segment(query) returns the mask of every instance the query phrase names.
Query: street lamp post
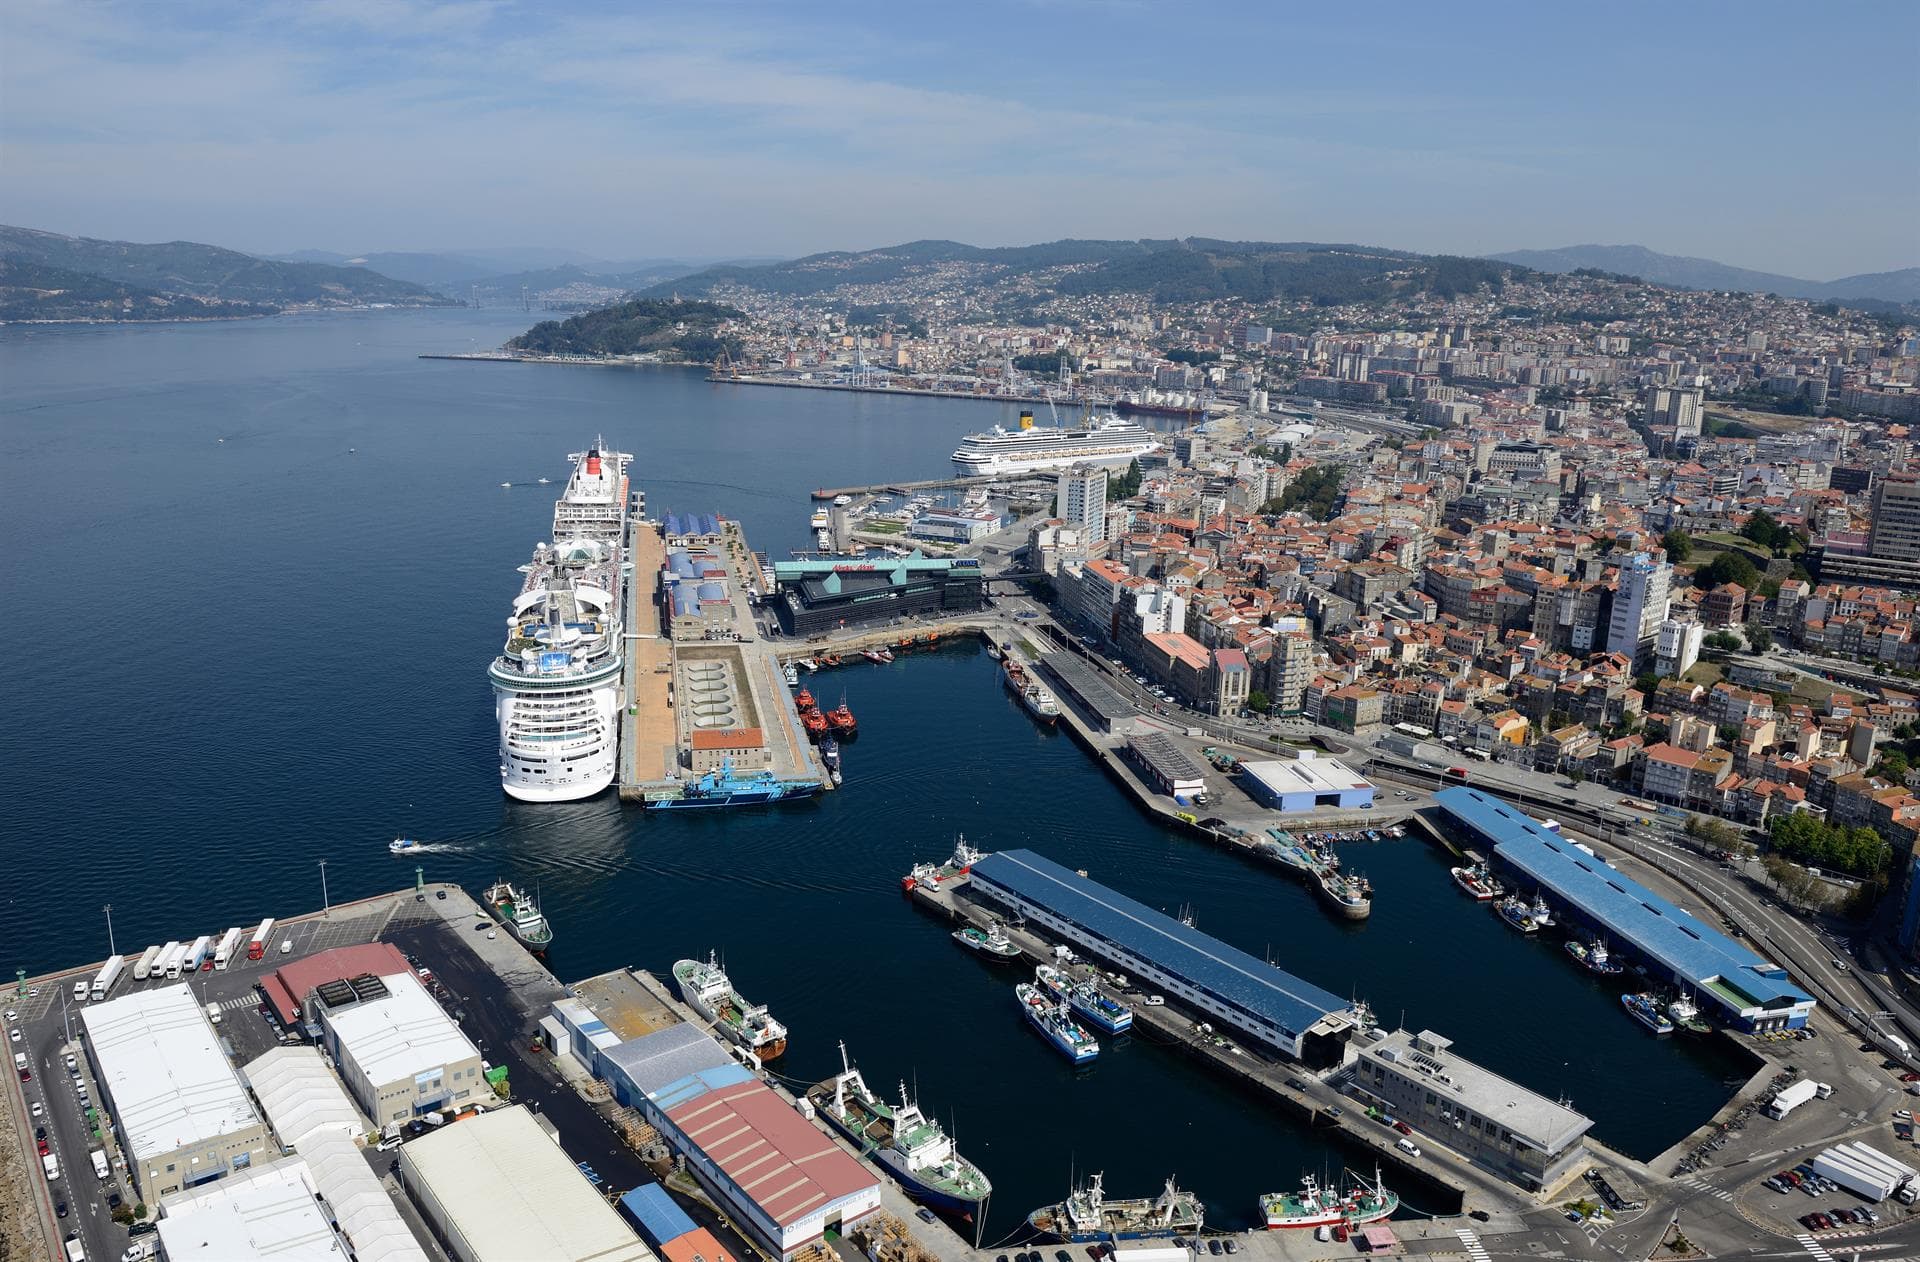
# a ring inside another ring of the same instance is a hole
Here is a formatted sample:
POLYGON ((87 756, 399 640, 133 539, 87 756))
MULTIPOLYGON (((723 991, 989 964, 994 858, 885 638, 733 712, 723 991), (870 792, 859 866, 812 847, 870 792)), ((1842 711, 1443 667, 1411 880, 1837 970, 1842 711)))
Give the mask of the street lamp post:
POLYGON ((117 949, 114 943, 114 938, 111 917, 112 906, 108 902, 103 908, 106 917, 107 929, 109 936, 109 955, 117 955, 117 949))
POLYGON ((325 871, 327 864, 327 860, 323 859, 318 862, 323 891, 323 918, 330 918, 330 901, 328 897, 325 871))

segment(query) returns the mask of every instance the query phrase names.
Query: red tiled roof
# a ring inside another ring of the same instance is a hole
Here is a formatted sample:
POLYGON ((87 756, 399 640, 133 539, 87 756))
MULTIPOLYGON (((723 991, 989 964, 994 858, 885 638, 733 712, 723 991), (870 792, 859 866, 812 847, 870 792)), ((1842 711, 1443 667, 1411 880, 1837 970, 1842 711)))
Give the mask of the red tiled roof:
POLYGON ((402 952, 390 943, 381 942, 336 948, 292 962, 275 970, 263 979, 262 986, 283 1022, 292 1022, 298 1015, 299 1006, 312 991, 325 983, 364 975, 391 976, 409 972, 409 967, 402 952))
POLYGON ((874 1186, 877 1181, 769 1088, 754 1080, 703 1094, 669 1111, 668 1116, 711 1160, 775 1222, 786 1226, 825 1204, 874 1186))

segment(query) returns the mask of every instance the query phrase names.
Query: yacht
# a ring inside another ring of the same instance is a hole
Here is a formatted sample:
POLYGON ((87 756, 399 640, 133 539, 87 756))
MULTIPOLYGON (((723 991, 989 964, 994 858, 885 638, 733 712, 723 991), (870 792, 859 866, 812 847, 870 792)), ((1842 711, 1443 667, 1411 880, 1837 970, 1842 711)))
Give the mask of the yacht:
POLYGON ((1030 413, 1022 413, 1019 429, 1010 431, 998 425, 990 431, 965 436, 951 457, 955 467, 963 474, 1015 473, 1067 467, 1079 463, 1122 464, 1160 450, 1161 444, 1154 433, 1136 424, 1111 417, 1080 427, 1035 427, 1030 413))
POLYGON ((494 692, 503 790, 511 797, 536 803, 586 799, 606 789, 614 781, 622 680, 622 553, 629 501, 627 466, 633 457, 597 445, 571 456, 575 468, 554 511, 552 538, 536 547, 510 611, 505 647, 488 669, 494 692))

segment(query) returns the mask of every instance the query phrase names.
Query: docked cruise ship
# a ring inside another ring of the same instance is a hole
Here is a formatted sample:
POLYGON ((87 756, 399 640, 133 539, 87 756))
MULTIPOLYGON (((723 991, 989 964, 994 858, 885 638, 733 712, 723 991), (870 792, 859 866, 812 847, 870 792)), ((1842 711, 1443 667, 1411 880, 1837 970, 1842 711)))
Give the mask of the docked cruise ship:
POLYGON ((586 798, 607 788, 615 777, 622 680, 622 553, 629 501, 627 466, 633 457, 596 446, 570 456, 575 469, 555 507, 552 539, 537 546, 513 605, 504 650, 488 669, 495 695, 503 789, 513 798, 548 803, 586 798))
POLYGON ((1079 427, 1035 427, 1031 413, 1021 413, 1019 429, 1011 431, 999 426, 988 432, 966 436, 951 457, 956 469, 963 474, 1016 473, 1067 467, 1079 463, 1125 463, 1158 450, 1162 447, 1155 433, 1133 423, 1110 417, 1079 427))

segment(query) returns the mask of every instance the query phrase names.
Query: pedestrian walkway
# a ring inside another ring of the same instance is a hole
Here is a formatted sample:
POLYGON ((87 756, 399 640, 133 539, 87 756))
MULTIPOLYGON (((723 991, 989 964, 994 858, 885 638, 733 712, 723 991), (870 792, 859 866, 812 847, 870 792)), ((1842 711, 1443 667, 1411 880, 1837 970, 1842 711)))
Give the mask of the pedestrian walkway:
POLYGON ((1727 1202, 1735 1201, 1733 1194, 1692 1176, 1680 1177, 1677 1181, 1682 1185, 1704 1193, 1727 1202))
POLYGON ((1795 1236, 1795 1240, 1813 1257, 1819 1262, 1832 1262, 1831 1254, 1810 1235, 1802 1233, 1795 1236))
POLYGON ((1480 1241, 1476 1233, 1465 1229, 1456 1229, 1454 1233, 1461 1243, 1472 1262, 1491 1262, 1490 1255, 1480 1241))

